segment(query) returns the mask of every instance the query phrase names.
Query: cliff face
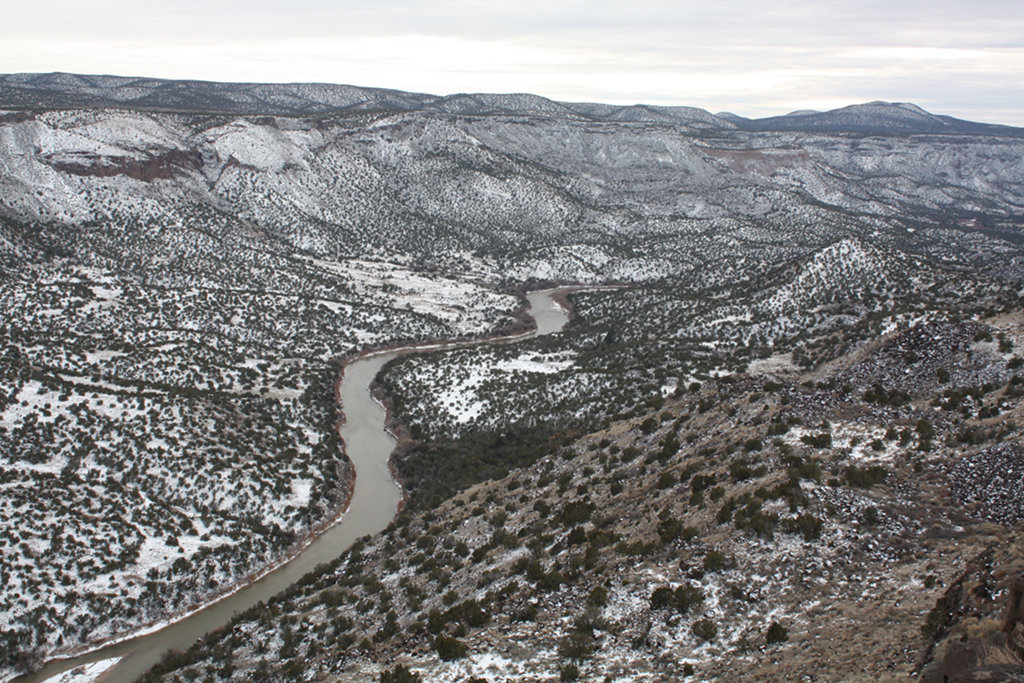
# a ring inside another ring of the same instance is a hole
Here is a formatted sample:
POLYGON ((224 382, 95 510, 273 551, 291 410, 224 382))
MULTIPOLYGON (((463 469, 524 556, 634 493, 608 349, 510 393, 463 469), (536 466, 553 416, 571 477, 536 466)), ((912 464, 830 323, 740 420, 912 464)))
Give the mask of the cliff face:
POLYGON ((185 171, 200 169, 202 162, 201 155, 195 151, 173 150, 165 153, 159 153, 140 160, 120 158, 111 159, 102 157, 84 155, 76 157, 76 161, 62 161, 43 159, 43 163, 50 163, 58 171, 71 175, 105 177, 114 176, 123 176, 144 182, 150 183, 158 179, 170 179, 185 171))

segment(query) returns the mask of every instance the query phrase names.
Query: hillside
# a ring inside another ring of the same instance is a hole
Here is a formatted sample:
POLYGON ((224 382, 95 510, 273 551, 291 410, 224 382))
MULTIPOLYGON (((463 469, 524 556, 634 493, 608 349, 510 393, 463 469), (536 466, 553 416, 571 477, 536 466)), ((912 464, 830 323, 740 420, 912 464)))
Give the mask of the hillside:
POLYGON ((1022 397, 1019 349, 1024 340, 1024 319, 1018 311, 981 322, 919 325, 887 335, 811 374, 792 371, 721 378, 653 402, 587 435, 551 434, 538 460, 497 480, 470 487, 427 511, 403 514, 389 531, 365 542, 271 603, 253 610, 185 655, 169 659, 150 680, 233 679, 370 681, 403 665, 427 680, 563 680, 628 677, 632 680, 898 680, 936 667, 960 675, 983 664, 995 678, 959 678, 955 680, 1005 680, 1024 671, 1024 663, 1001 652, 975 662, 946 655, 958 646, 982 653, 1011 594, 1005 579, 1020 567, 1022 397), (963 595, 981 561, 989 578, 964 611, 943 611, 950 594, 963 595), (879 366, 915 377, 914 384, 889 384, 879 366))

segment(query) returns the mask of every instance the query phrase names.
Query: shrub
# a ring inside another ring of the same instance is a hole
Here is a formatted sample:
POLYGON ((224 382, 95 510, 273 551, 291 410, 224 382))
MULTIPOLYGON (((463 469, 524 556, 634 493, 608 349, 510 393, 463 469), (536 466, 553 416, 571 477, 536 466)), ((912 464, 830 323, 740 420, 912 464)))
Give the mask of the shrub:
POLYGON ((876 484, 884 482, 887 477, 887 472, 885 468, 881 466, 873 466, 862 468, 850 465, 845 472, 846 481, 852 486, 863 488, 868 488, 876 484))
POLYGON ((439 609, 433 608, 428 612, 427 619, 427 628, 430 633, 440 633, 446 626, 449 620, 450 614, 447 612, 442 613, 439 609))
POLYGON ((766 644, 770 645, 777 643, 788 641, 788 632, 783 626, 776 622, 773 622, 768 628, 766 632, 766 644))
POLYGON ((584 501, 573 501, 566 504, 561 511, 559 515, 559 521, 562 526, 569 527, 581 524, 589 521, 594 511, 594 507, 591 503, 584 501))
POLYGON ((409 668, 400 664, 389 670, 382 670, 380 677, 380 683, 420 683, 422 677, 418 674, 411 672, 409 668))
POLYGON ((694 493, 698 493, 710 487, 715 482, 714 475, 695 475, 691 482, 691 486, 694 493))
POLYGON ((558 652, 561 657, 574 660, 581 660, 590 656, 594 652, 595 643, 593 635, 583 630, 575 630, 561 638, 559 643, 558 652))
POLYGON ((591 545, 597 548, 609 546, 615 543, 617 539, 617 536, 611 532, 599 529, 593 529, 588 534, 588 539, 591 545))
POLYGON ((807 445, 816 448, 826 448, 832 446, 832 437, 830 432, 823 432, 818 434, 810 434, 801 436, 800 441, 807 445))
POLYGON ((668 586, 660 586, 652 592, 650 600, 651 609, 663 609, 669 607, 672 602, 672 589, 668 586))
POLYGON ((690 462, 679 476, 680 483, 684 483, 700 470, 702 466, 700 462, 690 462))
POLYGON ((645 419, 640 425, 640 430, 645 434, 650 434, 656 429, 658 425, 658 421, 652 416, 645 419))
POLYGON ((608 590, 603 586, 600 585, 593 588, 588 597, 586 604, 599 607, 606 605, 608 601, 608 590))
POLYGON ((658 460, 663 462, 668 460, 679 451, 680 445, 679 441, 674 437, 669 437, 664 442, 658 456, 658 460))
POLYGON ((714 550, 708 550, 703 559, 703 567, 705 572, 710 573, 716 572, 727 568, 729 563, 726 558, 721 552, 714 550))
POLYGON ((702 619, 693 623, 691 629, 694 635, 703 640, 709 642, 713 640, 717 637, 718 631, 717 626, 709 619, 702 619))
POLYGON ((553 571, 542 574, 537 580, 535 585, 538 590, 545 591, 550 591, 557 590, 561 584, 565 583, 566 579, 558 570, 553 571))
POLYGON ((682 522, 677 519, 672 518, 659 521, 657 530, 662 543, 670 543, 679 537, 683 528, 682 522))
MULTIPOLYGON (((731 515, 731 511, 735 509, 734 522, 735 528, 769 539, 773 538, 773 531, 778 522, 778 516, 773 514, 766 514, 761 511, 763 502, 761 498, 745 494, 738 499, 730 498, 716 518, 722 523, 728 520, 731 515)), ((764 492, 759 489, 759 494, 768 496, 770 492, 764 492)))
POLYGON ((924 622, 921 627, 921 632, 926 638, 933 639, 937 638, 944 628, 947 620, 947 612, 943 605, 937 603, 929 612, 924 622))
POLYGON ((703 602, 703 593, 699 587, 689 583, 685 583, 673 589, 668 586, 660 586, 653 591, 650 599, 651 609, 662 609, 673 607, 680 613, 685 614, 693 607, 703 602))
POLYGON ((665 472, 660 475, 656 485, 658 489, 665 489, 673 487, 678 481, 675 475, 669 472, 665 472))
POLYGON ((699 586, 686 583, 674 589, 673 596, 673 601, 674 605, 679 612, 684 614, 694 607, 702 603, 704 598, 703 594, 699 586))
POLYGON ((475 600, 467 600, 451 610, 454 616, 459 618, 470 627, 480 627, 486 625, 490 619, 490 614, 475 600))
POLYGON ((798 479, 812 480, 817 482, 821 480, 821 470, 820 466, 817 462, 812 460, 805 462, 800 458, 794 456, 791 461, 789 469, 790 476, 798 479))
POLYGON ((748 462, 742 459, 738 459, 731 462, 729 466, 729 471, 731 479, 737 482, 756 476, 761 476, 766 472, 766 468, 763 466, 753 469, 750 467, 748 462))
POLYGON ((822 521, 815 516, 809 513, 803 513, 795 519, 786 521, 786 530, 795 533, 799 533, 803 535, 804 540, 809 541, 819 538, 821 534, 822 526, 822 521))
POLYGON ((765 514, 759 510, 747 517, 741 517, 738 512, 735 524, 737 529, 744 529, 748 532, 757 536, 770 540, 774 538, 774 530, 778 522, 778 516, 774 514, 765 514))
POLYGON ((463 658, 467 655, 467 647, 463 642, 455 638, 441 634, 434 639, 434 647, 440 658, 445 661, 450 661, 463 658))

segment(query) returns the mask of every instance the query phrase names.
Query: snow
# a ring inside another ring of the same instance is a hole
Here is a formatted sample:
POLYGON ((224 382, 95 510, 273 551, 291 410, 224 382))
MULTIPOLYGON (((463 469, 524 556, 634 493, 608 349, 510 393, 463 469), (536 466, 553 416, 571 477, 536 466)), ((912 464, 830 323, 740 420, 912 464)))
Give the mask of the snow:
POLYGON ((900 449, 897 441, 884 441, 885 429, 881 427, 872 427, 850 422, 838 422, 833 424, 833 448, 849 448, 849 458, 854 460, 869 461, 890 461, 899 453, 900 449), (876 452, 871 446, 871 441, 881 440, 883 444, 882 450, 876 452))
POLYGON ((757 359, 753 360, 748 364, 747 373, 754 376, 770 374, 794 372, 799 369, 793 364, 791 352, 784 354, 777 354, 765 359, 757 359))
POLYGON ((575 364, 575 352, 566 351, 554 354, 544 354, 527 352, 514 358, 502 359, 485 366, 469 368, 466 376, 451 378, 451 383, 447 389, 439 389, 432 397, 432 402, 449 415, 456 424, 465 424, 479 417, 487 409, 487 399, 483 392, 484 384, 493 381, 507 381, 507 376, 514 373, 553 374, 566 371, 575 364))
POLYGON ((41 421, 48 421, 39 409, 50 406, 50 400, 45 397, 42 385, 38 380, 31 380, 23 385, 13 402, 9 403, 0 417, 0 423, 9 428, 13 428, 21 425, 27 416, 34 415, 41 421))
POLYGON ((749 322, 751 314, 752 313, 748 312, 743 315, 729 315, 718 318, 707 323, 708 326, 712 326, 719 325, 723 323, 740 322, 749 322))
POLYGON ((164 119, 158 120, 146 115, 123 112, 112 112, 100 121, 90 121, 82 125, 77 125, 74 129, 78 134, 122 148, 137 149, 182 149, 182 138, 187 132, 173 125, 171 121, 164 119))
POLYGON ((546 356, 539 354, 526 354, 517 358, 500 361, 493 366, 494 371, 507 372, 527 372, 547 374, 552 374, 566 370, 574 365, 573 357, 565 358, 566 354, 562 354, 558 357, 546 356))
POLYGON ((24 383, 15 396, 15 400, 8 404, 0 416, 0 424, 10 429, 21 427, 30 415, 39 423, 52 423, 59 415, 67 418, 72 415, 68 409, 74 405, 85 405, 91 412, 113 418, 136 417, 142 415, 145 411, 128 405, 133 399, 116 395, 68 395, 65 399, 63 392, 50 390, 37 380, 31 380, 24 383))
POLYGON ((99 679, 100 676, 110 669, 120 661, 120 657, 96 661, 46 679, 42 683, 90 683, 99 679))
POLYGON ((164 537, 147 537, 139 550, 139 554, 136 564, 140 573, 144 575, 149 568, 162 568, 168 566, 181 555, 181 551, 176 547, 168 546, 164 537))
MULTIPOLYGON (((476 334, 486 331, 489 317, 486 313, 487 309, 513 310, 518 302, 510 295, 499 294, 472 282, 438 275, 421 274, 395 263, 353 259, 334 261, 311 259, 314 264, 349 281, 353 291, 361 300, 371 300, 398 310, 407 310, 437 318, 451 327, 453 335, 476 334)), ((331 302, 321 300, 321 304, 333 308, 331 302)))
POLYGON ((89 352, 85 352, 86 363, 94 363, 107 361, 117 357, 128 355, 122 352, 111 350, 98 350, 100 351, 89 352))
POLYGON ((286 500, 285 502, 296 507, 304 507, 309 502, 313 484, 313 481, 309 479, 296 479, 291 482, 292 495, 291 498, 286 500))
POLYGON ((206 135, 206 142, 214 148, 223 162, 227 163, 231 161, 266 172, 277 173, 292 165, 308 168, 306 153, 298 143, 309 142, 318 137, 313 131, 303 135, 297 135, 294 131, 285 132, 266 126, 257 125, 245 120, 236 120, 224 126, 210 130, 206 135))

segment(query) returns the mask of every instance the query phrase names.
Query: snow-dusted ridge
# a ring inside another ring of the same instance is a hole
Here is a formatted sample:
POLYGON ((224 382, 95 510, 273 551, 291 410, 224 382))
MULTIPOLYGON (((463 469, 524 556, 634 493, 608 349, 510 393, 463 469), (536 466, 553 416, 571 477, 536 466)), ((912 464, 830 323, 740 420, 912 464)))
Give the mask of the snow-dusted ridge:
POLYGON ((911 103, 873 102, 841 108, 830 112, 798 111, 782 116, 750 119, 733 114, 717 115, 695 107, 639 104, 620 106, 593 103, 559 102, 528 93, 478 93, 441 96, 375 88, 319 83, 264 84, 258 83, 226 83, 52 73, 0 74, 0 107, 59 108, 128 108, 145 110, 313 116, 344 111, 424 111, 473 116, 507 115, 606 121, 664 123, 692 127, 696 130, 746 129, 753 130, 809 130, 904 134, 913 133, 936 133, 1024 135, 1023 129, 969 122, 930 113, 911 103))

